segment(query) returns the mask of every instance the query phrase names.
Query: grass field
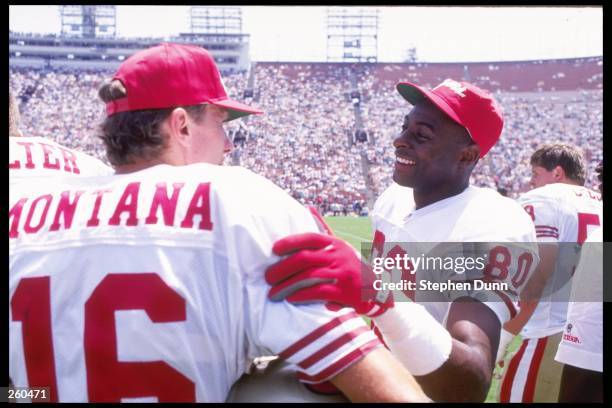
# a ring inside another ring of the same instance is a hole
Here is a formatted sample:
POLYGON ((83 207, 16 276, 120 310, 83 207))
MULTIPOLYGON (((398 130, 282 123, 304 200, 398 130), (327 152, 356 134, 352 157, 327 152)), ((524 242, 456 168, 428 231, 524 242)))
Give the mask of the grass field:
POLYGON ((337 236, 347 241, 359 251, 360 249, 361 242, 365 242, 370 243, 372 238, 372 232, 371 221, 369 217, 332 216, 328 217, 324 217, 325 220, 337 236))
MULTIPOLYGON (((370 243, 373 235, 370 217, 353 217, 331 216, 324 219, 332 229, 336 235, 348 242, 359 251, 361 250, 361 243, 364 242, 370 243)), ((490 390, 485 402, 496 402, 498 390, 500 385, 501 373, 501 369, 496 366, 493 376, 490 390)), ((509 355, 519 348, 521 340, 518 335, 509 345, 509 355)), ((504 363, 508 365, 508 357, 504 363)))

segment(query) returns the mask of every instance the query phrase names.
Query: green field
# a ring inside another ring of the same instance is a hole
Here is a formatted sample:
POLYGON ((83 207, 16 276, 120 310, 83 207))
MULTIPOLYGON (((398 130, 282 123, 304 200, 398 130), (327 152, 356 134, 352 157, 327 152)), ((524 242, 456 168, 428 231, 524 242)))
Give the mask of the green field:
POLYGON ((353 246, 359 251, 362 242, 370 243, 372 238, 372 232, 371 221, 369 217, 332 216, 324 217, 326 222, 332 229, 336 235, 350 243, 353 246))
MULTIPOLYGON (((357 217, 331 216, 329 217, 324 217, 325 220, 332 229, 336 235, 348 242, 360 252, 362 242, 370 243, 372 238, 372 233, 371 221, 369 217, 357 217)), ((485 402, 496 402, 497 391, 500 385, 501 369, 497 366, 494 372, 490 390, 485 402)), ((518 349, 521 341, 520 336, 517 336, 509 345, 509 354, 518 349)), ((508 358, 506 358, 505 364, 508 365, 508 358)))
MULTIPOLYGON (((487 398, 484 402, 496 402, 498 391, 498 389, 501 384, 501 379, 502 369, 497 365, 494 371, 491 386, 487 398)), ((507 366, 511 357, 519 348, 522 340, 520 336, 516 336, 510 343, 508 346, 508 351, 504 360, 504 367, 508 367, 507 366)))

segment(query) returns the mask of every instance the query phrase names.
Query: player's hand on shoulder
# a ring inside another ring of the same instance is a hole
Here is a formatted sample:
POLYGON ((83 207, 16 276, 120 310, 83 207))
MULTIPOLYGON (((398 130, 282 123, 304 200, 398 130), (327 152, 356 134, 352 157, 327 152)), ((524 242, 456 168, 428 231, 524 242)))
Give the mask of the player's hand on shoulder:
POLYGON ((303 233, 289 236, 276 241, 272 249, 275 255, 287 257, 267 269, 266 280, 272 287, 269 293, 270 300, 279 301, 285 299, 293 303, 308 303, 316 301, 330 302, 354 308, 358 313, 376 317, 393 306, 393 300, 390 293, 381 301, 375 298, 376 293, 372 286, 374 275, 370 267, 362 262, 358 253, 347 243, 338 237, 315 233, 303 233))

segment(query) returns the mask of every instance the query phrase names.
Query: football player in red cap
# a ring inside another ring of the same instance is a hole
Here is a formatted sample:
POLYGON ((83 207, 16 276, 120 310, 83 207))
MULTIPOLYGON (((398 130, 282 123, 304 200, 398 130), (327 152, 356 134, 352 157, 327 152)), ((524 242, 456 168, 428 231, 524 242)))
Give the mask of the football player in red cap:
POLYGON ((9 218, 10 354, 9 375, 16 387, 47 387, 50 402, 225 402, 233 383, 246 371, 251 361, 261 356, 278 355, 291 365, 304 384, 331 381, 353 401, 424 401, 428 399, 406 369, 398 362, 351 308, 329 310, 323 304, 303 306, 268 301, 264 270, 278 259, 270 250, 274 241, 289 234, 320 231, 311 213, 275 184, 243 168, 219 166, 232 145, 223 128, 224 122, 262 111, 229 99, 211 53, 198 46, 166 43, 136 53, 123 63, 111 81, 103 85, 98 94, 106 104, 106 117, 99 132, 117 175, 65 179, 50 186, 41 184, 37 190, 11 193, 9 218))
MULTIPOLYGON (((287 257, 267 270, 266 277, 272 288, 269 295, 272 299, 285 299, 296 303, 323 301, 353 307, 357 312, 370 316, 376 331, 393 353, 417 379, 428 396, 435 401, 484 401, 489 390, 502 324, 516 314, 514 303, 523 284, 539 260, 534 226, 529 216, 516 202, 490 189, 470 186, 470 175, 480 159, 490 151, 502 134, 503 120, 501 108, 489 93, 471 84, 447 79, 430 91, 413 83, 398 83, 397 90, 414 107, 404 119, 400 134, 393 142, 396 152, 392 185, 379 197, 372 212, 374 234, 372 258, 416 257, 445 254, 445 247, 467 254, 475 247, 483 248, 486 260, 481 268, 431 276, 434 281, 453 280, 503 283, 500 290, 486 289, 464 292, 430 293, 419 288, 403 291, 409 301, 400 302, 397 292, 373 291, 376 278, 370 277, 370 270, 344 241, 328 235, 306 234, 287 237, 276 242, 273 249, 276 254, 287 257)), ((420 284, 429 276, 415 270, 414 264, 400 271, 420 284)))

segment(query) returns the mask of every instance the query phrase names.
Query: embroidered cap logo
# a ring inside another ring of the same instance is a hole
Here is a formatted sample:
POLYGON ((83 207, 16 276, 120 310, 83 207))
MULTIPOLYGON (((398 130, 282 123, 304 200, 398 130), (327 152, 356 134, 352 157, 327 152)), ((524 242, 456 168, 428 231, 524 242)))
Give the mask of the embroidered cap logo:
POLYGON ((435 90, 443 86, 444 86, 452 90, 453 92, 462 97, 465 97, 465 94, 463 92, 468 88, 464 86, 463 86, 458 82, 451 79, 447 79, 433 89, 434 90, 435 90))

